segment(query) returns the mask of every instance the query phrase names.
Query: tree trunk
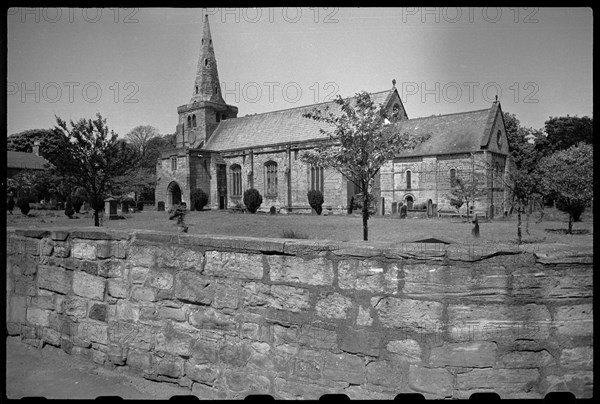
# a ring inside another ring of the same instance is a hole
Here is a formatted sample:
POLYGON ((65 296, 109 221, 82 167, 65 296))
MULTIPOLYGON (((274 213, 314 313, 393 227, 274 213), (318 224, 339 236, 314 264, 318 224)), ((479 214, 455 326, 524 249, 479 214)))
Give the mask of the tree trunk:
POLYGON ((570 213, 569 216, 568 229, 567 234, 572 234, 573 217, 572 213, 571 215, 570 213))
POLYGON ((529 228, 529 224, 531 212, 528 211, 528 213, 526 213, 526 227, 525 231, 527 235, 530 235, 529 228))
POLYGON ((520 246, 522 240, 521 223, 521 212, 520 208, 517 212, 518 221, 517 224, 517 241, 520 246))
POLYGON ((362 208, 363 228, 363 239, 364 241, 368 241, 368 204, 369 204, 368 197, 368 193, 366 189, 366 185, 363 189, 363 204, 362 208))
POLYGON ((96 227, 100 227, 99 215, 99 211, 98 210, 94 210, 94 226, 96 227))
POLYGON ((469 204, 467 201, 466 206, 467 218, 467 222, 471 221, 470 220, 469 211, 469 204))

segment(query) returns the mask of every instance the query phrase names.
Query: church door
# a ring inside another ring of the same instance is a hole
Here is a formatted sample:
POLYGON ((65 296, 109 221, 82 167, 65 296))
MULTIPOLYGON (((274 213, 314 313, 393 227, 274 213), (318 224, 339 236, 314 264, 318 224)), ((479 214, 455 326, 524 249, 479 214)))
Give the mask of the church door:
POLYGON ((227 208, 227 182, 226 165, 220 163, 217 167, 217 195, 219 202, 219 209, 223 210, 227 208))
POLYGON ((413 209, 413 200, 412 196, 407 196, 406 199, 406 203, 408 211, 413 209))
POLYGON ((177 183, 173 182, 169 184, 168 189, 170 206, 172 206, 180 204, 182 200, 181 189, 177 183))
POLYGON ((427 205, 427 213, 428 217, 432 217, 433 215, 433 204, 431 199, 429 199, 427 205))

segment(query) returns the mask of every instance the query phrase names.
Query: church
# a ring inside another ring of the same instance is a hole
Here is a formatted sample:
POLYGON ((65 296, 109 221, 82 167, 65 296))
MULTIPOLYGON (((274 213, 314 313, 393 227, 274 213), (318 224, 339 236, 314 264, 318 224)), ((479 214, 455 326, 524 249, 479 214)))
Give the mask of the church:
MULTIPOLYGON (((352 197, 358 190, 352 182, 335 170, 307 165, 300 159, 302 152, 326 144, 331 140, 318 129, 332 129, 324 123, 303 117, 306 112, 327 107, 333 112, 342 113, 334 101, 241 117, 237 117, 238 108, 225 102, 222 96, 216 60, 207 16, 205 16, 200 51, 192 97, 188 103, 177 108, 179 118, 176 130, 176 148, 162 151, 157 163, 156 202, 163 201, 167 209, 177 203, 190 201, 190 192, 200 187, 209 197, 208 208, 225 210, 243 204, 243 191, 256 188, 264 198, 260 211, 268 211, 273 205, 279 213, 309 213, 311 209, 308 203, 307 192, 313 189, 320 190, 324 197, 324 208, 333 213, 346 213, 352 197)), ((379 215, 395 213, 400 202, 411 208, 426 208, 430 217, 438 212, 453 211, 448 195, 458 179, 478 175, 483 179, 481 186, 486 188, 486 194, 475 201, 473 210, 490 218, 508 212, 508 191, 503 184, 509 167, 509 152, 502 110, 498 99, 485 109, 451 114, 409 119, 393 80, 391 89, 370 93, 371 99, 391 115, 396 115, 396 130, 417 135, 428 134, 430 138, 412 150, 400 153, 382 167, 375 181, 374 190, 379 215)))

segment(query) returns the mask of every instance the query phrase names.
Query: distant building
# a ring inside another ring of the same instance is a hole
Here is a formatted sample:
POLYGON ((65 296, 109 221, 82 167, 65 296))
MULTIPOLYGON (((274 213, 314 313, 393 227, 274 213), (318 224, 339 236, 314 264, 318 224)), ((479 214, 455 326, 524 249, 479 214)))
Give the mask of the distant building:
MULTIPOLYGON (((163 151, 157 162, 156 201, 164 201, 167 208, 183 200, 189 203, 191 190, 202 188, 209 197, 209 208, 226 209, 242 202, 244 190, 255 187, 263 196, 262 210, 268 211, 271 206, 290 212, 310 212, 307 197, 308 190, 317 189, 323 192, 326 207, 330 207, 335 212, 345 212, 353 195, 359 192, 356 186, 336 171, 307 165, 301 161, 299 153, 330 142, 329 137, 318 132, 320 128, 328 129, 326 124, 302 117, 305 112, 328 106, 332 113, 341 113, 338 103, 329 102, 237 118, 238 107, 226 104, 222 97, 217 67, 207 15, 204 22, 200 54, 192 97, 189 103, 178 107, 179 121, 176 130, 176 148, 163 151)), ((487 195, 476 202, 474 209, 492 215, 507 211, 507 195, 503 182, 508 165, 508 144, 502 111, 498 100, 484 110, 409 119, 394 83, 390 90, 371 93, 371 98, 391 115, 395 115, 400 121, 394 124, 399 131, 416 134, 427 133, 432 137, 412 151, 401 153, 383 167, 375 182, 375 197, 384 199, 384 212, 390 212, 399 201, 410 207, 423 203, 431 215, 435 204, 438 210, 453 210, 447 197, 457 178, 467 178, 477 171, 484 174, 487 195)))
POLYGON ((39 154, 39 141, 36 141, 33 147, 33 153, 11 151, 7 151, 7 178, 11 178, 20 172, 27 170, 45 170, 47 166, 51 163, 39 154))

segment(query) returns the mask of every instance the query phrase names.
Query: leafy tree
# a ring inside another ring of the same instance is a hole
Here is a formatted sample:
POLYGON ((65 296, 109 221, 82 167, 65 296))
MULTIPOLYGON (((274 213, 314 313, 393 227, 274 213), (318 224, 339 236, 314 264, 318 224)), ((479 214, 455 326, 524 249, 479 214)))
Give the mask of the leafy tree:
POLYGON ((487 190, 485 186, 485 180, 484 176, 479 169, 475 169, 474 155, 471 155, 472 167, 471 173, 466 174, 462 177, 457 177, 451 190, 446 196, 450 202, 454 201, 454 207, 464 204, 466 205, 467 216, 467 220, 469 220, 469 206, 474 204, 477 199, 487 194, 487 190))
POLYGON ((450 200, 450 205, 456 209, 458 214, 459 212, 460 214, 460 208, 463 206, 464 202, 462 199, 458 199, 452 198, 450 200))
POLYGON ((552 117, 545 122, 546 141, 542 141, 541 138, 536 147, 547 156, 559 150, 565 150, 581 142, 589 144, 593 144, 593 120, 587 116, 581 117, 567 115, 566 117, 552 117))
POLYGON ((320 215, 322 211, 322 206, 324 202, 324 199, 322 194, 321 191, 317 190, 312 190, 307 193, 309 204, 314 210, 315 210, 318 215, 320 215))
POLYGON ((135 202, 139 201, 141 196, 149 190, 153 195, 156 184, 156 176, 154 170, 148 168, 138 167, 127 171, 125 174, 118 176, 113 179, 111 190, 114 195, 122 195, 134 192, 136 197, 135 202))
POLYGON ((208 196, 202 189, 198 188, 193 190, 192 191, 190 196, 191 202, 191 209, 198 211, 200 211, 207 205, 208 201, 208 196))
POLYGON ((545 158, 540 162, 541 180, 542 189, 545 195, 552 195, 556 202, 557 209, 569 214, 569 220, 567 234, 572 234, 572 224, 581 214, 589 204, 593 196, 593 146, 583 142, 564 150, 560 150, 545 158))
POLYGON ((356 94, 353 99, 344 99, 338 96, 335 102, 341 108, 341 114, 328 111, 328 107, 322 110, 316 108, 303 116, 325 124, 320 130, 321 133, 329 136, 331 143, 311 152, 305 152, 301 158, 305 163, 335 169, 359 187, 363 195, 362 215, 363 219, 363 239, 368 241, 368 221, 370 214, 368 209, 375 176, 379 173, 381 166, 390 160, 400 151, 414 148, 429 136, 411 136, 407 133, 400 133, 393 123, 397 118, 386 116, 386 112, 371 99, 369 93, 363 91, 356 94))
POLYGON ((57 161, 57 167, 62 174, 71 175, 75 185, 82 187, 88 196, 88 201, 94 211, 94 226, 100 226, 99 212, 104 209, 104 200, 108 195, 113 179, 126 171, 128 162, 123 157, 127 152, 125 143, 118 141, 117 135, 106 126, 106 120, 98 113, 95 120, 83 118, 76 122, 70 121, 70 128, 64 120, 57 116, 57 125, 56 129, 61 131, 68 140, 68 149, 63 152, 64 157, 57 161))
POLYGON ((36 140, 40 140, 40 154, 44 156, 53 165, 55 160, 60 158, 65 149, 65 142, 67 141, 61 133, 53 129, 33 129, 14 134, 7 137, 7 150, 31 153, 36 140))
POLYGON ((141 162, 141 166, 154 169, 156 168, 157 161, 160 156, 160 154, 163 150, 175 148, 175 135, 171 134, 172 135, 157 136, 152 138, 148 141, 145 154, 142 158, 141 162))
POLYGON ((30 210, 29 197, 20 197, 19 199, 18 197, 16 204, 19 208, 22 214, 26 216, 27 216, 30 210))

